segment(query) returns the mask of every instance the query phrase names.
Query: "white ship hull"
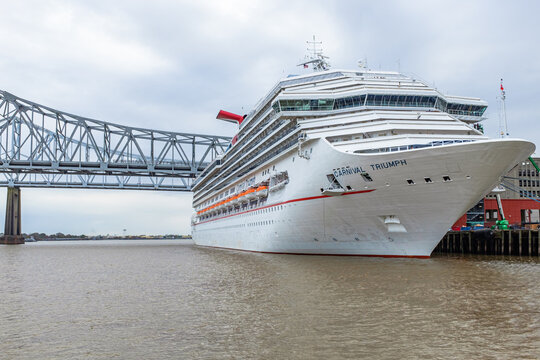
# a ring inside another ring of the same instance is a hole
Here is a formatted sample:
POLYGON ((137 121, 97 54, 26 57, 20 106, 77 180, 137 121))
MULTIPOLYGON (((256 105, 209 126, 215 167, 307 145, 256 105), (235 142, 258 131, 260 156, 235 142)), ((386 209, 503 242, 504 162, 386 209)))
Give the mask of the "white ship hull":
MULTIPOLYGON (((454 222, 498 184, 500 177, 519 161, 527 157, 534 149, 533 143, 520 140, 489 140, 396 152, 372 154, 352 154, 337 150, 324 139, 315 139, 303 146, 310 152, 309 159, 299 157, 296 148, 268 164, 265 168, 287 169, 290 181, 281 190, 270 192, 264 206, 199 221, 192 226, 193 240, 198 245, 261 252, 278 253, 418 257, 429 257, 433 249, 454 222), (325 195, 321 190, 326 184, 326 174, 334 173, 344 188, 349 187, 344 194, 333 196, 325 195), (366 181, 357 170, 369 173, 373 181, 366 181), (407 180, 413 180, 415 184, 409 184, 407 180)), ((259 176, 261 169, 254 169, 253 173, 244 177, 259 176)))

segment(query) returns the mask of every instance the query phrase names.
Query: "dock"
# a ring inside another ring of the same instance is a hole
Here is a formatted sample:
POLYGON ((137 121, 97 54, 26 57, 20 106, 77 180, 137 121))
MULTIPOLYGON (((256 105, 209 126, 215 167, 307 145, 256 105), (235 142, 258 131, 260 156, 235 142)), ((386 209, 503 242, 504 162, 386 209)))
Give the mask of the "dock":
POLYGON ((529 257, 538 257, 540 252, 539 231, 523 229, 517 230, 493 230, 485 229, 483 230, 457 231, 449 231, 435 248, 432 254, 468 254, 491 255, 507 255, 529 257))

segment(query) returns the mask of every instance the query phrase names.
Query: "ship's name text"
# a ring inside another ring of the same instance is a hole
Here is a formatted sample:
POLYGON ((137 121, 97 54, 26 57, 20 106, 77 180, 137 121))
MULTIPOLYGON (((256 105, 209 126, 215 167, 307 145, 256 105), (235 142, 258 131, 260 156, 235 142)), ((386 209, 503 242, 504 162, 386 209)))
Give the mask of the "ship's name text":
POLYGON ((407 161, 403 159, 401 160, 397 160, 385 162, 384 163, 370 164, 372 170, 379 170, 394 167, 403 166, 407 165, 407 161))
MULTIPOLYGON (((333 173, 336 178, 341 176, 359 174, 365 174, 366 172, 363 168, 358 166, 354 167, 347 166, 344 167, 333 169, 333 173)), ((407 161, 403 159, 404 160, 397 160, 380 163, 373 164, 369 164, 372 170, 380 170, 394 167, 405 166, 407 165, 407 161)))
POLYGON ((354 167, 352 168, 349 166, 345 167, 343 167, 335 169, 333 169, 333 173, 336 178, 341 176, 365 173, 365 171, 361 168, 363 167, 354 167))

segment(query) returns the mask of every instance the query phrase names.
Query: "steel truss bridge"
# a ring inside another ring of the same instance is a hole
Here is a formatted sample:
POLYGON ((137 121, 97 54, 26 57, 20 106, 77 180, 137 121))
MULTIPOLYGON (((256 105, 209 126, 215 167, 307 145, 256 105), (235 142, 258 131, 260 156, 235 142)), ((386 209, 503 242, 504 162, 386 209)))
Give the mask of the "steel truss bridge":
POLYGON ((217 155, 224 152, 230 141, 230 137, 181 133, 132 127, 86 118, 50 108, 18 97, 0 89, 0 186, 15 187, 79 188, 178 191, 190 191, 195 178, 217 155))
POLYGON ((132 127, 86 118, 50 108, 18 97, 0 89, 0 186, 8 187, 4 236, 0 236, 0 244, 24 244, 24 239, 21 233, 21 214, 20 187, 119 189, 171 191, 190 191, 196 178, 217 155, 224 152, 230 141, 229 137, 172 132, 132 127))

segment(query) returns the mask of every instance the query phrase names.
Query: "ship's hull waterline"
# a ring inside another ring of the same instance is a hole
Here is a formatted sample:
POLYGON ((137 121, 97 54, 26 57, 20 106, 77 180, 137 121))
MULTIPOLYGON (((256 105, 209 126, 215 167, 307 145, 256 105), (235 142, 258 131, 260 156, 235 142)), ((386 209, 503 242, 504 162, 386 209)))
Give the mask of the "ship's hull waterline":
MULTIPOLYGON (((504 139, 480 141, 404 151, 372 154, 355 154, 338 151, 323 138, 311 140, 303 146, 310 152, 310 157, 299 157, 296 148, 263 167, 274 170, 287 169, 289 181, 283 188, 269 193, 267 201, 262 207, 250 208, 197 222, 192 227, 194 240, 197 245, 260 252, 301 254, 429 257, 433 249, 453 223, 492 189, 509 169, 534 151, 534 145, 528 141, 504 139), (327 174, 333 174, 346 191, 342 195, 330 196, 322 192, 327 182, 327 174)), ((256 169, 244 178, 260 173, 260 169, 256 169)))

